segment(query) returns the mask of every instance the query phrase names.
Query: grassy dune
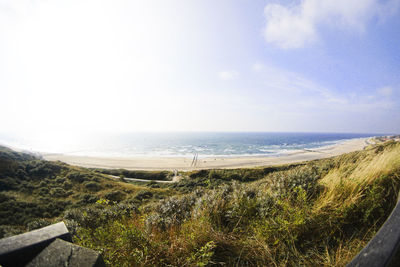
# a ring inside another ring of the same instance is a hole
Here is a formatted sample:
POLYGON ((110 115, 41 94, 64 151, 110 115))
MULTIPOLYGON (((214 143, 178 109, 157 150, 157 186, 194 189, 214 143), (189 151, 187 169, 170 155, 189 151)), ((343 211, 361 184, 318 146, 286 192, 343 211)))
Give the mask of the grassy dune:
MULTIPOLYGON (((0 212, 7 212, 3 206, 21 202, 44 205, 48 202, 64 201, 64 208, 54 214, 30 213, 29 207, 18 211, 25 214, 25 220, 14 222, 2 221, 3 227, 16 226, 27 230, 27 224, 35 226, 42 225, 44 216, 47 223, 64 219, 73 235, 76 243, 100 251, 109 266, 204 266, 208 265, 245 266, 343 266, 350 261, 373 236, 386 219, 396 203, 400 184, 400 143, 391 141, 355 152, 328 159, 318 160, 291 165, 247 169, 195 171, 181 174, 186 177, 178 183, 161 185, 153 183, 134 185, 107 179, 101 174, 92 170, 77 168, 60 163, 52 163, 35 159, 17 159, 1 165, 2 187, 0 198, 6 199, 0 205, 0 212), (48 171, 46 175, 39 171, 39 176, 27 166, 33 163, 57 169, 53 164, 61 168, 57 171, 48 171), (63 196, 56 188, 61 188, 71 193, 63 196), (26 175, 17 179, 19 169, 24 170, 26 175), (44 188, 48 188, 47 199, 42 196, 44 188), (16 180, 12 187, 7 186, 16 180)), ((155 173, 139 175, 165 175, 155 173)))
MULTIPOLYGON (((243 173, 263 174, 265 169, 241 170, 216 170, 191 173, 186 182, 197 189, 188 194, 180 194, 159 202, 150 203, 131 213, 117 219, 98 224, 94 227, 81 227, 75 240, 82 245, 101 250, 108 264, 113 265, 152 265, 199 266, 219 264, 247 266, 265 265, 276 266, 342 266, 349 262, 377 231, 390 213, 396 202, 400 184, 400 143, 389 142, 356 152, 329 159, 319 160, 293 166, 284 166, 251 181, 240 182, 243 173), (215 180, 224 181, 217 184, 215 180)), ((113 206, 108 203, 102 203, 104 210, 113 206)))
POLYGON ((51 162, 42 160, 32 155, 16 152, 4 147, 0 147, 0 238, 44 226, 63 219, 64 213, 70 209, 81 208, 92 205, 101 199, 117 202, 124 202, 124 209, 129 210, 135 209, 140 200, 144 197, 148 200, 162 198, 171 194, 169 189, 157 188, 152 188, 150 194, 148 187, 120 182, 106 177, 102 174, 92 170, 68 165, 60 162, 51 162))

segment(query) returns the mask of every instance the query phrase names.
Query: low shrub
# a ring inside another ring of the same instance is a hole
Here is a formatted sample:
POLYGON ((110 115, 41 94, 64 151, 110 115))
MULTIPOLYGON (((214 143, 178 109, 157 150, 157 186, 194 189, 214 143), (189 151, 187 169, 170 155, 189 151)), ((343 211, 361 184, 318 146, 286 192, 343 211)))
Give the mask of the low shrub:
POLYGON ((117 202, 119 202, 125 199, 126 195, 126 194, 118 190, 114 190, 116 191, 113 191, 106 193, 104 197, 109 200, 117 202))
POLYGON ((51 188, 49 192, 49 194, 53 197, 59 198, 68 196, 69 195, 73 192, 69 191, 67 191, 60 187, 54 187, 56 188, 51 188))
POLYGON ((72 171, 68 173, 66 177, 72 182, 79 183, 81 183, 85 181, 88 181, 89 179, 87 175, 76 171, 72 171))
POLYGON ((47 220, 43 219, 37 219, 32 221, 27 224, 27 230, 30 231, 41 228, 45 227, 51 224, 51 222, 47 220))
POLYGON ((90 191, 95 192, 102 190, 102 186, 97 182, 91 181, 92 182, 87 182, 84 184, 86 189, 90 191))

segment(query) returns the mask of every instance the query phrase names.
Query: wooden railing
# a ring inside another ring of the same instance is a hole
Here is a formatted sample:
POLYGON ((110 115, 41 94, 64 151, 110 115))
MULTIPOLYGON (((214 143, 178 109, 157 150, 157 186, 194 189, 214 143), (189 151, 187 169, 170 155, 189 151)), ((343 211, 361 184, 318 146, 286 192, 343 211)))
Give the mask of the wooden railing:
POLYGON ((7 238, 0 239, 0 266, 4 267, 13 266, 86 266, 101 267, 105 266, 102 257, 98 252, 72 244, 71 236, 63 221, 43 228, 7 238))
POLYGON ((361 267, 365 266, 372 267, 391 267, 400 266, 400 201, 398 201, 397 204, 389 217, 384 224, 373 238, 347 266, 348 267, 361 267))

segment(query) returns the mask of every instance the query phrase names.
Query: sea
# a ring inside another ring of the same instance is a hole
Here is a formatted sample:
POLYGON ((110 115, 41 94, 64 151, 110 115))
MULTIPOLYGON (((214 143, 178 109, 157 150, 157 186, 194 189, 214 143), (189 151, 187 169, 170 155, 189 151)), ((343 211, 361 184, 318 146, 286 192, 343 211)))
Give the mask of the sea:
POLYGON ((29 152, 50 153, 60 153, 69 155, 84 156, 113 157, 192 157, 196 154, 199 158, 214 157, 234 157, 257 156, 283 156, 298 150, 313 149, 336 145, 351 139, 378 136, 377 134, 339 133, 322 133, 266 132, 190 132, 156 133, 130 133, 120 134, 84 135, 80 136, 57 138, 47 136, 42 138, 18 138, 12 135, 0 134, 0 144, 24 150, 29 152))

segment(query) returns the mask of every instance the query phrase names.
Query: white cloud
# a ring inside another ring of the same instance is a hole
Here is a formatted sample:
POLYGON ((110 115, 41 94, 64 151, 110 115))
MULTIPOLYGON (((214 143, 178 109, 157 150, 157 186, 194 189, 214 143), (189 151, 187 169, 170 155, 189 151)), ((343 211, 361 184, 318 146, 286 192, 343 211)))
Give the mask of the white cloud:
POLYGON ((367 90, 356 93, 352 90, 341 91, 334 88, 328 87, 298 73, 281 69, 268 64, 255 63, 252 67, 253 71, 262 77, 264 90, 263 97, 260 96, 261 105, 266 105, 262 101, 267 101, 269 106, 273 107, 277 110, 289 111, 294 113, 303 112, 311 112, 310 114, 317 112, 321 112, 321 114, 340 114, 348 112, 348 114, 367 114, 371 112, 381 112, 400 108, 394 97, 396 93, 394 86, 388 86, 375 90, 367 90))
POLYGON ((399 8, 400 4, 400 0, 391 0, 384 3, 378 0, 360 0, 356 1, 340 0, 303 0, 297 5, 286 6, 278 4, 267 4, 264 10, 266 21, 264 32, 264 36, 267 42, 274 44, 284 49, 290 49, 299 48, 315 42, 319 40, 319 26, 326 25, 333 28, 338 28, 360 32, 364 32, 368 22, 375 17, 380 21, 395 14, 399 8))
POLYGON ((308 17, 304 16, 301 7, 287 8, 278 4, 270 4, 265 7, 264 11, 267 21, 264 33, 266 41, 272 43, 276 44, 285 49, 296 48, 305 45, 306 43, 315 41, 316 37, 315 28, 313 22, 308 17))
POLYGON ((310 79, 300 74, 282 69, 269 65, 257 63, 252 66, 253 70, 261 75, 264 81, 264 85, 270 95, 275 94, 281 97, 287 101, 291 101, 291 105, 305 106, 305 102, 309 107, 311 102, 313 106, 322 104, 335 106, 338 105, 347 105, 349 102, 348 96, 338 94, 326 87, 321 85, 310 79))
POLYGON ((222 71, 218 73, 219 77, 223 80, 232 80, 236 78, 239 74, 237 71, 231 70, 225 70, 227 71, 222 71))

